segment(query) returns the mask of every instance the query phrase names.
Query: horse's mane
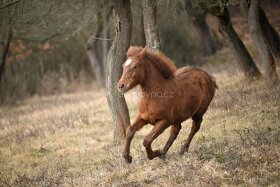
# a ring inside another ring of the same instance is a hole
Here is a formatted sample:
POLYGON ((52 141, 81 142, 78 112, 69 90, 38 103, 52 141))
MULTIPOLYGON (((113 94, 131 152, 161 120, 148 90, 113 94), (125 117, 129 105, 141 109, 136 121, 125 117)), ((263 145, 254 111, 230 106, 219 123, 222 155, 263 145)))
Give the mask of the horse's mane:
MULTIPOLYGON (((148 49, 145 54, 145 57, 149 59, 162 74, 165 78, 170 78, 175 77, 175 74, 177 69, 172 60, 170 59, 161 52, 162 51, 157 50, 151 51, 153 50, 148 49)), ((142 47, 137 47, 133 46, 131 47, 130 47, 127 53, 127 56, 134 56, 139 54, 143 49, 142 47)))

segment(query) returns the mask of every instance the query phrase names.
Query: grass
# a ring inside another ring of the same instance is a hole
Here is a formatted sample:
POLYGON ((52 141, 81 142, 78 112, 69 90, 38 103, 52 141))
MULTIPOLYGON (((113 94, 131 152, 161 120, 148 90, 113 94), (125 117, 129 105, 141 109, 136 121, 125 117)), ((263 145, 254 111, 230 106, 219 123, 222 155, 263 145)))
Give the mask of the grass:
MULTIPOLYGON (((265 81, 247 82, 243 80, 243 76, 234 65, 220 64, 215 67, 205 66, 216 77, 220 87, 209 109, 204 118, 201 129, 193 140, 190 151, 183 156, 179 156, 178 152, 182 143, 186 139, 190 129, 191 121, 187 121, 183 123, 183 128, 168 154, 166 159, 162 160, 157 158, 151 161, 147 159, 142 143, 144 137, 150 130, 152 126, 147 126, 137 133, 133 141, 131 150, 133 158, 133 164, 127 165, 121 156, 122 146, 113 146, 112 141, 112 130, 110 114, 106 102, 105 94, 101 91, 93 91, 45 97, 35 97, 15 106, 0 107, 0 186, 221 186, 278 186, 280 182, 280 90, 279 84, 272 88, 266 86, 265 81)), ((130 110, 131 118, 135 117, 137 98, 134 93, 130 92, 126 96, 130 110)), ((155 149, 162 148, 168 136, 168 129, 152 144, 155 149)), ((225 55, 223 50, 221 56, 216 58, 224 59, 225 55)))

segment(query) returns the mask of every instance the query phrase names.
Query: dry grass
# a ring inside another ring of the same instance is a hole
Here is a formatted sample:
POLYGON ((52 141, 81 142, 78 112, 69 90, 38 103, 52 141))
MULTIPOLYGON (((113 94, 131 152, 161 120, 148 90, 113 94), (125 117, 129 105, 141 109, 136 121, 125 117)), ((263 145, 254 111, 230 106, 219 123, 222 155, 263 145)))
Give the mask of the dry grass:
MULTIPOLYGON (((17 106, 0 108, 0 186, 218 186, 222 185, 263 186, 278 186, 280 182, 280 88, 279 84, 274 88, 268 88, 263 81, 249 83, 244 81, 239 71, 233 66, 220 65, 219 68, 207 67, 209 71, 216 69, 215 75, 220 87, 203 121, 201 130, 195 137, 189 152, 183 156, 179 156, 178 152, 182 143, 187 137, 190 127, 190 120, 184 123, 183 128, 165 160, 157 159, 149 161, 146 156, 142 143, 143 138, 152 127, 148 126, 137 133, 132 144, 133 163, 129 165, 125 163, 121 156, 121 146, 113 146, 112 141, 112 131, 111 120, 104 93, 95 91, 30 99, 17 106)), ((132 120, 136 114, 136 95, 132 92, 127 95, 132 120)), ((158 138, 153 145, 154 148, 162 148, 168 136, 168 130, 158 138)))

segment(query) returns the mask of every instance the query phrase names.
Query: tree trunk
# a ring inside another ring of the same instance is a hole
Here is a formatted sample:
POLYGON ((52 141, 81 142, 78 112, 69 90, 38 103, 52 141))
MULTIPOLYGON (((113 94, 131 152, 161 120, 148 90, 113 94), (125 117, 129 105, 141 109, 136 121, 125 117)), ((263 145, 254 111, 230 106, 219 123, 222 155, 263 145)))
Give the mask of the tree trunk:
POLYGON ((217 16, 214 16, 210 14, 206 14, 205 19, 207 25, 211 32, 213 33, 212 38, 214 41, 215 46, 216 50, 222 49, 223 47, 227 46, 227 45, 224 40, 220 32, 219 31, 219 22, 217 18, 217 16))
POLYGON ((90 48, 87 51, 88 57, 92 68, 94 72, 95 77, 97 86, 100 88, 104 88, 105 86, 105 82, 104 71, 103 71, 101 62, 100 57, 98 54, 97 46, 97 42, 95 41, 93 41, 90 48))
POLYGON ((269 49, 269 46, 265 39, 265 36, 260 23, 260 9, 258 0, 251 0, 248 15, 248 19, 250 31, 254 42, 258 51, 261 60, 264 65, 265 69, 265 74, 266 78, 271 85, 277 81, 277 76, 276 69, 274 61, 272 54, 269 49))
POLYGON ((121 97, 117 89, 117 83, 121 76, 122 70, 122 64, 126 58, 126 53, 129 47, 130 43, 132 28, 132 19, 130 7, 130 0, 114 0, 113 3, 113 7, 115 11, 116 17, 116 35, 114 39, 113 43, 108 54, 107 75, 106 85, 107 95, 107 101, 112 115, 114 131, 114 143, 120 143, 124 139, 125 135, 126 129, 130 124, 129 112, 127 106, 124 96, 121 97))
MULTIPOLYGON (((106 0, 102 11, 103 25, 103 36, 104 40, 102 42, 103 59, 103 63, 102 63, 104 71, 105 69, 106 71, 107 64, 107 60, 108 52, 110 48, 110 41, 108 40, 110 33, 109 27, 110 28, 109 20, 112 12, 112 8, 109 4, 108 6, 108 1, 106 0)), ((104 72, 105 76, 106 78, 106 72, 104 72)))
POLYGON ((203 51, 205 55, 210 55, 215 53, 216 51, 216 49, 211 35, 208 27, 205 20, 205 14, 203 14, 203 15, 195 17, 193 23, 199 34, 201 42, 201 46, 203 47, 203 51))
MULTIPOLYGON (((146 42, 145 36, 144 21, 143 11, 142 11, 140 21, 141 21, 140 28, 140 34, 139 32, 140 37, 140 41, 139 42, 141 46, 145 46, 146 42)), ((143 10, 143 8, 141 9, 143 10)))
POLYGON ((247 6, 248 4, 247 0, 244 0, 240 1, 240 11, 243 17, 247 19, 248 17, 248 7, 247 6))
POLYGON ((217 16, 217 17, 219 21, 219 31, 232 50, 241 70, 244 74, 246 78, 250 80, 256 78, 260 78, 261 74, 254 62, 248 51, 239 37, 233 28, 232 25, 227 8, 225 7, 224 11, 224 15, 220 16, 217 16))
MULTIPOLYGON (((88 42, 87 52, 90 63, 91 66, 95 76, 97 86, 100 88, 104 88, 105 86, 105 81, 104 70, 100 56, 98 52, 97 40, 93 38, 91 38, 88 42)), ((100 37, 102 30, 102 24, 100 11, 97 15, 97 22, 96 26, 95 37, 100 37)))
POLYGON ((265 39, 268 46, 270 50, 275 58, 280 58, 280 37, 278 34, 269 22, 266 16, 264 11, 260 7, 260 21, 262 29, 262 30, 264 33, 265 39))
POLYGON ((0 63, 0 86, 2 81, 2 77, 3 75, 5 70, 6 60, 9 50, 10 45, 12 38, 12 29, 10 28, 8 32, 8 35, 6 41, 4 42, 2 56, 0 63))
POLYGON ((142 0, 143 16, 144 27, 145 33, 146 42, 149 48, 150 47, 152 49, 160 49, 160 41, 158 33, 157 19, 156 8, 156 1, 154 0, 142 0))

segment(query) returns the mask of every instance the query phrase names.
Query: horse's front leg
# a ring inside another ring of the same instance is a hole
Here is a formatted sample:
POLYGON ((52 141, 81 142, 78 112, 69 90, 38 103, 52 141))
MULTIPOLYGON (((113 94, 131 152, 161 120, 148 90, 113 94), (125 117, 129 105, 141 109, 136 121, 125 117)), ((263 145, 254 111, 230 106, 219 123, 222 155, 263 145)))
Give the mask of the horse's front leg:
POLYGON ((125 146, 123 152, 123 156, 128 164, 132 162, 132 157, 130 155, 130 145, 133 137, 136 132, 137 131, 141 129, 147 122, 141 118, 139 114, 138 115, 135 120, 133 124, 126 129, 126 139, 125 146))
POLYGON ((156 157, 160 157, 162 154, 162 152, 160 151, 153 151, 151 147, 152 142, 169 126, 169 123, 167 121, 163 120, 157 122, 150 133, 144 138, 144 140, 143 144, 146 149, 147 155, 150 160, 151 160, 156 157))

